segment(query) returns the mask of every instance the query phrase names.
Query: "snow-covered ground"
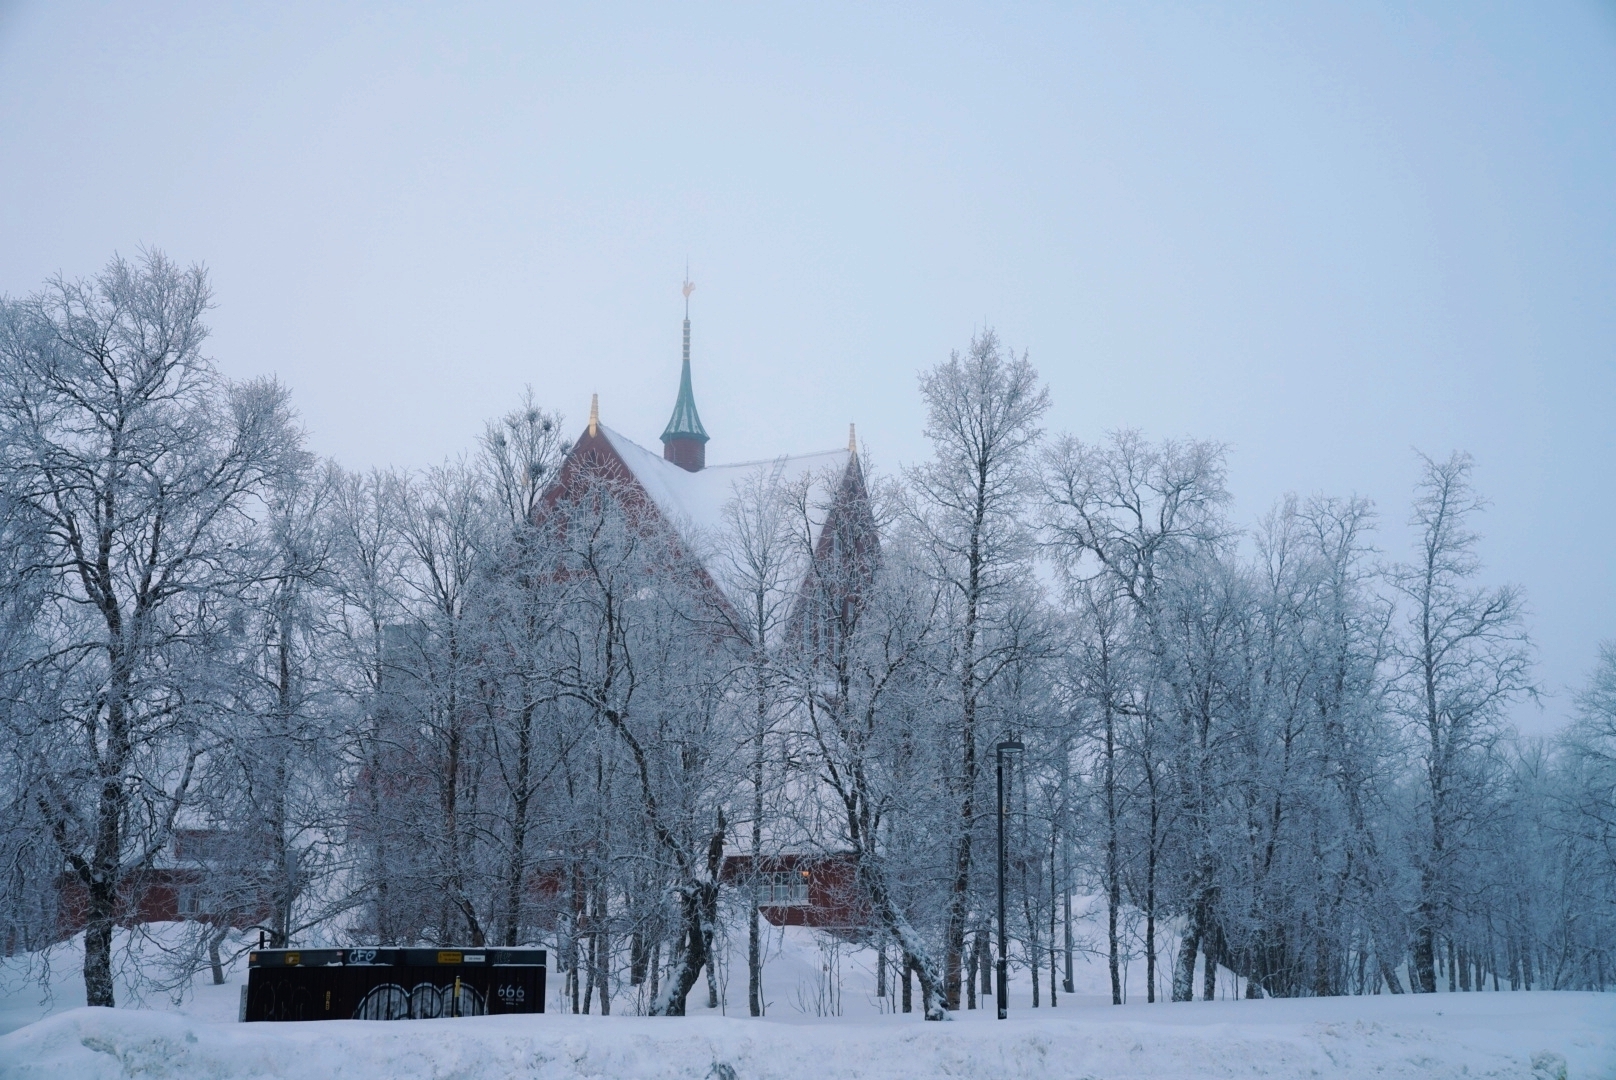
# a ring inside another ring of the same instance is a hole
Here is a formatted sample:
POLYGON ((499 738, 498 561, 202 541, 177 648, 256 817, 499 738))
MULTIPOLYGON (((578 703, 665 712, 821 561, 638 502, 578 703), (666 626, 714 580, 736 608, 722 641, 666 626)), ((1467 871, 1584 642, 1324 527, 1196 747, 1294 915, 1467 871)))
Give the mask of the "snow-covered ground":
POLYGON ((10 1078, 193 1077, 341 1077, 350 1080, 469 1077, 715 1078, 719 1080, 909 1077, 1505 1077, 1616 1077, 1616 999, 1609 995, 1533 993, 1103 1007, 1088 1005, 1021 1015, 1000 1024, 977 1012, 949 1024, 927 1024, 910 1016, 802 1022, 699 1016, 681 1020, 553 1014, 383 1023, 358 1021, 288 1024, 238 1024, 161 1011, 74 1009, 0 1037, 0 1075, 10 1078))
MULTIPOLYGON (((0 1077, 62 1080, 98 1077, 341 1077, 347 1080, 507 1077, 713 1078, 719 1080, 909 1077, 1421 1077, 1616 1078, 1616 994, 1474 993, 1251 1001, 1237 998, 1181 1004, 1107 1004, 1102 964, 1080 965, 1077 993, 1034 1011, 1025 979, 1014 989, 1011 1020, 997 1023, 990 1012, 961 1012, 951 1024, 926 1024, 915 1014, 894 1014, 873 992, 872 953, 832 945, 810 931, 773 932, 766 980, 771 1015, 761 1021, 744 1017, 745 969, 732 954, 725 1015, 705 1008, 705 985, 691 994, 692 1017, 578 1016, 561 1011, 553 979, 549 1014, 426 1021, 236 1024, 242 970, 216 988, 203 977, 180 1000, 149 993, 142 1008, 84 1009, 74 948, 63 945, 53 957, 53 996, 46 1002, 14 958, 0 965, 0 1039, 0 1077)), ((633 1012, 637 999, 619 996, 613 1010, 633 1012)))

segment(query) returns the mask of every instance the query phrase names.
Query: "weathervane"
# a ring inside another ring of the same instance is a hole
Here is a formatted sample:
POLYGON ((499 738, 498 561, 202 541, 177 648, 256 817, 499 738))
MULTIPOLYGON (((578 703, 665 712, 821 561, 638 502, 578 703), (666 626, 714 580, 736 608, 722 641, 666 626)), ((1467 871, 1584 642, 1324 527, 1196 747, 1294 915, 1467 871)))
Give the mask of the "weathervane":
POLYGON ((689 309, 689 298, 695 287, 694 283, 689 279, 689 267, 687 259, 687 264, 685 278, 682 288, 682 292, 686 303, 686 318, 688 321, 689 309))

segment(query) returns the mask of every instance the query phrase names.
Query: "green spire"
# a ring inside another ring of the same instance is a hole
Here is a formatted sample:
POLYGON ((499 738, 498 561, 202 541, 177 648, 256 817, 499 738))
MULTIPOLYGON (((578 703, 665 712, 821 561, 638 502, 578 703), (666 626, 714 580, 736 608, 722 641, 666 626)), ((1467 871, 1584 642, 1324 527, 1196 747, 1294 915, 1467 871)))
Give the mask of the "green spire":
POLYGON ((687 314, 683 327, 683 358, 680 385, 673 413, 660 439, 665 443, 678 439, 696 440, 704 444, 710 439, 701 422, 694 400, 691 382, 690 349, 690 321, 687 314))

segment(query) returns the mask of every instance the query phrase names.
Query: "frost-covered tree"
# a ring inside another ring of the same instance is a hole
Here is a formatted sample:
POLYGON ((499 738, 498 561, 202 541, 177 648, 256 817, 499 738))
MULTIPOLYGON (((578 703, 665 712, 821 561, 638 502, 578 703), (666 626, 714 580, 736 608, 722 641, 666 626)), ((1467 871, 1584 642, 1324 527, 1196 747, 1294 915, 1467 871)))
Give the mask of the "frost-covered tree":
POLYGON ((859 556, 815 564, 806 592, 812 603, 805 621, 806 640, 794 656, 791 674, 800 708, 805 757, 829 808, 822 818, 817 797, 808 803, 821 844, 843 846, 852 854, 860 895, 882 933, 898 945, 901 969, 918 977, 924 1017, 929 1020, 947 1019, 946 976, 928 932, 945 922, 952 899, 951 822, 959 806, 938 782, 953 770, 952 742, 942 739, 949 725, 937 723, 937 706, 947 699, 931 672, 940 652, 942 590, 928 572, 922 553, 900 542, 887 545, 877 560, 859 556))
POLYGON ((1398 707, 1410 729, 1419 763, 1417 820, 1411 833, 1412 855, 1419 878, 1419 894, 1414 914, 1411 977, 1420 993, 1436 991, 1436 946, 1454 913, 1465 885, 1460 872, 1488 795, 1493 749, 1500 738, 1504 706, 1521 696, 1535 693, 1520 590, 1512 586, 1490 588, 1476 584, 1481 566, 1471 520, 1485 505, 1471 484, 1472 461, 1457 452, 1441 462, 1421 455, 1422 471, 1410 522, 1419 537, 1414 559, 1394 567, 1388 579, 1403 601, 1403 628, 1395 640, 1398 707))
POLYGON ((1036 447, 1049 398, 1028 358, 1006 351, 991 329, 974 337, 965 355, 957 354, 921 375, 920 388, 927 407, 926 435, 933 445, 933 458, 908 474, 915 524, 937 580, 944 584, 956 723, 950 736, 959 760, 944 780, 959 809, 952 830, 950 901, 944 933, 943 970, 947 1008, 959 1009, 966 932, 970 922, 975 840, 980 826, 981 742, 992 735, 983 731, 983 694, 1013 656, 1005 647, 1016 639, 998 634, 999 625, 1015 607, 1015 590, 1025 577, 1032 553, 1032 540, 1025 511, 1037 483, 1036 447))
POLYGON ((804 569, 813 558, 811 521, 824 510, 810 505, 811 484, 805 481, 788 482, 778 467, 754 472, 738 483, 725 507, 722 535, 717 538, 714 566, 734 605, 724 607, 725 620, 740 653, 736 670, 747 723, 750 807, 745 819, 748 830, 747 920, 748 1008, 753 1017, 763 1014, 761 917, 762 879, 758 871, 763 862, 767 807, 778 792, 782 770, 769 767, 788 693, 779 660, 793 613, 797 608, 804 569))
POLYGON ((594 475, 549 511, 556 523, 556 577, 565 590, 547 658, 557 692, 595 734, 590 774, 582 776, 601 810, 590 835, 596 928, 591 935, 592 960, 602 992, 608 984, 606 961, 613 845, 636 845, 636 856, 654 872, 655 886, 670 898, 677 912, 670 973, 650 1009, 654 1015, 684 1015, 687 996, 704 969, 712 972, 726 826, 723 808, 731 800, 738 742, 725 693, 727 681, 711 636, 700 629, 717 621, 694 567, 660 520, 653 519, 610 475, 594 475), (614 827, 628 809, 632 826, 614 827))
POLYGON ((563 448, 559 438, 560 418, 539 408, 529 387, 519 407, 485 429, 479 464, 502 522, 490 547, 493 559, 478 588, 477 708, 484 718, 491 769, 489 820, 482 842, 490 849, 491 869, 499 880, 501 908, 494 919, 502 942, 511 947, 527 939, 532 920, 531 884, 546 788, 574 740, 558 730, 557 694, 548 677, 546 643, 556 630, 557 596, 553 529, 539 524, 540 499, 559 469, 563 448))
POLYGON ((1044 519, 1050 548, 1069 580, 1100 580, 1127 603, 1142 657, 1134 731, 1128 742, 1137 757, 1144 823, 1141 865, 1135 872, 1146 925, 1147 981, 1155 994, 1158 930, 1169 841, 1181 836, 1178 865, 1190 927, 1184 935, 1174 987, 1175 998, 1188 998, 1191 966, 1205 930, 1212 896, 1210 817, 1205 801, 1212 791, 1213 703, 1222 686, 1233 581, 1227 577, 1224 553, 1230 531, 1221 514, 1225 503, 1223 448, 1207 443, 1149 445, 1135 432, 1121 432, 1099 446, 1068 437, 1055 444, 1044 458, 1044 519))
POLYGON ((33 729, 34 797, 63 863, 84 892, 87 923, 84 972, 88 1004, 113 1005, 110 938, 131 875, 156 859, 190 793, 205 739, 201 722, 219 699, 221 678, 209 650, 229 598, 245 586, 249 570, 236 552, 272 483, 298 451, 284 391, 272 382, 228 384, 202 352, 210 290, 202 267, 181 268, 153 252, 136 264, 117 257, 91 282, 56 277, 39 293, 0 306, 0 480, 10 501, 30 516, 44 539, 22 576, 44 582, 45 608, 36 626, 45 645, 36 668, 51 690, 52 710, 33 729))
POLYGON ((1616 642, 1604 642, 1599 648, 1597 664, 1584 688, 1577 694, 1577 719, 1563 741, 1576 781, 1567 794, 1579 834, 1586 838, 1592 851, 1597 853, 1607 879, 1616 883, 1616 642))
POLYGON ((477 586, 496 537, 494 513, 477 472, 463 463, 448 463, 416 477, 395 477, 393 485, 402 558, 399 566, 406 619, 392 628, 391 688, 383 697, 392 722, 393 780, 400 785, 400 808, 409 807, 409 820, 399 823, 418 841, 414 856, 426 875, 422 881, 436 910, 422 911, 440 941, 465 941, 481 947, 488 935, 484 890, 477 888, 481 794, 487 761, 481 747, 485 734, 477 698, 478 654, 484 621, 474 614, 477 586))
POLYGON ((213 663, 232 672, 234 681, 215 712, 212 741, 204 757, 194 819, 231 837, 208 857, 211 872, 200 897, 210 919, 205 936, 216 981, 223 980, 217 951, 231 925, 256 922, 276 948, 287 946, 295 936, 346 909, 347 897, 335 878, 344 861, 339 825, 347 778, 341 768, 344 714, 332 679, 338 669, 323 660, 333 643, 333 540, 329 511, 340 473, 304 460, 291 463, 265 494, 265 507, 253 542, 246 550, 255 568, 252 581, 227 616, 228 633, 217 638, 213 663))

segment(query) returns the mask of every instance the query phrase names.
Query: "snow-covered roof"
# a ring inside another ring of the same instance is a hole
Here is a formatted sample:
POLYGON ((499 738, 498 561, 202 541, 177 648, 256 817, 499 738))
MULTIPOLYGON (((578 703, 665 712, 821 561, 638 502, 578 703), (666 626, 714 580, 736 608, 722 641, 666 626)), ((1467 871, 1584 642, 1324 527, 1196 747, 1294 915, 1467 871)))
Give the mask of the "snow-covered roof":
POLYGON ((666 520, 678 529, 692 550, 705 555, 721 543, 726 529, 725 508, 752 477, 769 474, 783 486, 809 482, 809 506, 814 509, 811 542, 817 546, 820 528, 853 454, 848 448, 771 459, 708 466, 692 473, 601 424, 598 428, 666 520))

